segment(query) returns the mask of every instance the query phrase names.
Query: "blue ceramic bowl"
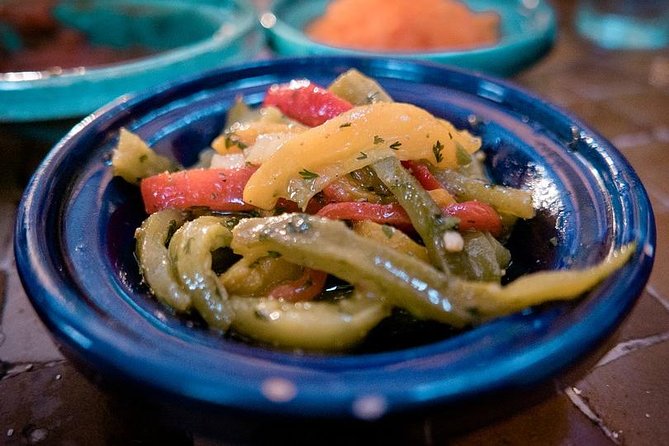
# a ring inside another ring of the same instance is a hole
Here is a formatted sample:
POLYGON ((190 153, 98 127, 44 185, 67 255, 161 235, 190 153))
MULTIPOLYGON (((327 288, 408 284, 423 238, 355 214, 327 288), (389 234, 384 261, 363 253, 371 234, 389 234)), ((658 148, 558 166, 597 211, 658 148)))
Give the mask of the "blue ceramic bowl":
POLYGON ((473 11, 496 11, 501 17, 501 39, 496 45, 469 50, 438 51, 401 53, 389 53, 371 52, 335 47, 312 41, 303 31, 307 24, 323 14, 329 2, 328 0, 277 0, 270 11, 261 16, 261 24, 265 27, 269 47, 279 56, 332 55, 369 56, 377 56, 423 60, 456 66, 499 76, 509 76, 531 65, 543 56, 552 46, 556 36, 557 24, 555 12, 545 0, 530 1, 514 0, 464 0, 473 11))
POLYGON ((152 55, 105 66, 22 72, 0 73, 0 122, 31 122, 83 117, 120 95, 149 88, 163 82, 230 63, 248 60, 260 50, 262 37, 257 24, 256 12, 248 3, 241 0, 206 1, 178 0, 95 0, 88 2, 72 0, 60 0, 53 15, 64 25, 84 33, 90 43, 121 49, 127 49, 138 45, 151 51, 152 55))
POLYGON ((592 352, 622 320, 640 294, 651 270, 655 241, 654 221, 648 198, 638 178, 620 153, 581 121, 509 83, 437 65, 389 59, 323 57, 272 60, 219 70, 111 104, 78 124, 48 155, 30 182, 20 207, 16 229, 15 248, 18 270, 31 301, 57 340, 76 358, 105 376, 135 385, 160 398, 185 400, 197 406, 217 407, 262 414, 370 419, 425 407, 457 405, 508 389, 519 392, 557 376, 592 352), (635 239, 639 247, 628 264, 577 302, 550 304, 499 319, 454 336, 409 347, 335 355, 295 354, 267 349, 224 338, 167 313, 142 286, 133 252, 133 233, 144 217, 138 189, 112 176, 108 160, 121 126, 137 132, 155 149, 189 165, 221 130, 228 110, 240 94, 252 103, 260 103, 269 85, 304 76, 324 85, 352 66, 378 79, 396 100, 414 103, 481 136, 489 170, 497 182, 530 189, 541 208, 536 218, 518 226, 511 240, 517 273, 546 268, 581 267, 603 259, 611 250, 635 239))

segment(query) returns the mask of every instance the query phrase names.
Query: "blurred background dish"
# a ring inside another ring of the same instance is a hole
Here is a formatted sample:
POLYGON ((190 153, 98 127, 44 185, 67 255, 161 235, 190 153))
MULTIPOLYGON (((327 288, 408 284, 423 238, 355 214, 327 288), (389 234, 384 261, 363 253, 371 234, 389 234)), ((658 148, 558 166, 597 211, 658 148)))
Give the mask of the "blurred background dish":
POLYGON ((579 34, 600 47, 610 50, 618 49, 625 50, 639 50, 660 49, 669 45, 669 2, 665 0, 579 0, 576 8, 575 21, 575 26, 579 34))
MULTIPOLYGON (((382 55, 396 58, 417 59, 447 64, 502 76, 509 76, 531 65, 543 56, 551 47, 556 36, 557 23, 554 11, 546 1, 540 0, 469 0, 462 2, 477 15, 499 15, 499 40, 491 44, 485 41, 480 45, 467 45, 457 48, 445 49, 384 51, 363 49, 356 49, 322 43, 311 37, 313 22, 325 14, 331 2, 327 0, 276 0, 269 11, 261 15, 261 23, 265 29, 269 47, 279 56, 320 55, 382 55)), ((382 19, 377 15, 361 12, 359 16, 368 29, 386 31, 383 26, 391 26, 387 17, 382 19)), ((438 25, 446 29, 450 25, 445 22, 438 25)))
MULTIPOLYGON (((454 408, 458 415, 449 422, 482 415, 479 410, 465 411, 463 402, 474 403, 495 393, 527 401, 526 393, 584 360, 621 322, 643 289, 652 268, 655 239, 654 219, 648 198, 633 169, 613 146, 582 122, 545 101, 510 84, 478 74, 407 60, 353 57, 282 58, 225 68, 118 101, 74 128, 46 157, 26 190, 18 214, 14 244, 18 271, 33 305, 60 344, 70 356, 126 390, 156 398, 174 411, 187 406, 189 415, 217 424, 213 409, 286 416, 354 418, 370 419, 436 405, 454 408), (598 261, 610 251, 634 239, 639 244, 633 258, 622 269, 580 300, 546 305, 492 321, 452 337, 405 348, 333 356, 275 351, 229 339, 168 313, 150 294, 141 280, 133 252, 135 228, 145 216, 138 188, 113 178, 108 160, 122 126, 138 134, 159 152, 190 166, 221 131, 228 111, 240 94, 252 105, 258 105, 271 84, 306 77, 324 86, 351 66, 377 79, 396 100, 416 104, 482 137, 487 166, 497 183, 534 190, 539 208, 537 217, 517 226, 510 240, 516 272, 582 266, 598 261)), ((486 409, 508 411, 509 399, 486 409)))
POLYGON ((41 2, 9 1, 0 6, 0 51, 4 60, 0 67, 0 123, 18 123, 80 118, 120 95, 142 90, 159 83, 233 62, 251 59, 262 46, 255 10, 249 3, 241 0, 168 1, 152 0, 46 0, 41 2))
POLYGON ((500 37, 500 16, 495 10, 474 11, 459 0, 331 0, 323 14, 308 23, 304 29, 306 35, 313 40, 331 46, 369 51, 388 52, 423 52, 456 51, 492 46, 498 42, 500 37))

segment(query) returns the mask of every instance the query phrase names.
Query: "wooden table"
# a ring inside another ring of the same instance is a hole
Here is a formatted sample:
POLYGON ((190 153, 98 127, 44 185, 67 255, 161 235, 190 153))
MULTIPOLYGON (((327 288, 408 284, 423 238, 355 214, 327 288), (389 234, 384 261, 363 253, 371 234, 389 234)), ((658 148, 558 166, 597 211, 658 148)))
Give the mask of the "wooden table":
MULTIPOLYGON (((612 141, 630 161, 645 184, 653 204, 658 228, 658 246, 654 271, 636 307, 614 337, 601 361, 580 375, 555 382, 554 391, 540 402, 476 429, 456 434, 441 428, 437 417, 429 416, 394 429, 391 437, 380 432, 360 436, 358 431, 340 432, 337 438, 350 438, 349 444, 361 443, 377 436, 390 444, 515 445, 654 445, 669 444, 669 273, 669 253, 666 249, 669 235, 669 51, 603 51, 579 38, 572 30, 573 1, 555 2, 560 22, 560 34, 554 50, 541 62, 512 80, 574 113, 612 141)), ((0 128, 0 292, 0 445, 46 444, 93 445, 104 444, 166 444, 189 445, 240 444, 210 438, 173 426, 165 427, 132 415, 130 404, 100 390, 60 354, 26 298, 16 273, 12 249, 14 217, 24 182, 47 148, 35 140, 24 138, 6 126, 0 128)), ((301 438, 308 444, 326 442, 320 437, 301 438)))

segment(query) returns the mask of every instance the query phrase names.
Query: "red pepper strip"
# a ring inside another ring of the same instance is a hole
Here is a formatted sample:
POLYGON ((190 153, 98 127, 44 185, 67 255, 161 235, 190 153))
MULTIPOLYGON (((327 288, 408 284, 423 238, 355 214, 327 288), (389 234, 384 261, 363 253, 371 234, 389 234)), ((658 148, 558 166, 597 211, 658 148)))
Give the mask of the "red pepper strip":
POLYGON ((412 174, 419 182, 424 189, 429 191, 444 188, 443 184, 433 175, 425 164, 411 160, 407 160, 401 162, 404 167, 409 170, 412 174))
POLYGON ((467 201, 449 205, 442 210, 445 215, 456 217, 460 220, 459 227, 459 231, 476 230, 484 232, 488 232, 495 237, 499 236, 502 232, 503 228, 501 217, 493 207, 485 203, 478 201, 467 201))
POLYGON ((337 202, 326 205, 318 211, 317 215, 331 219, 359 221, 369 220, 381 224, 385 224, 397 227, 402 230, 406 231, 410 231, 413 227, 409 218, 404 209, 397 203, 383 204, 379 204, 367 202, 337 202))
MULTIPOLYGON (((148 214, 167 208, 187 209, 193 207, 207 207, 213 210, 234 212, 239 211, 249 211, 257 208, 243 201, 243 190, 249 178, 258 167, 249 166, 238 169, 196 169, 184 170, 172 173, 162 173, 143 179, 140 184, 141 194, 148 214)), ((284 212, 299 212, 300 210, 296 203, 285 199, 280 199, 277 203, 277 208, 284 212)), ((308 202, 306 212, 312 214, 317 212, 323 205, 316 197, 308 202)))
POLYGON ((345 187, 338 181, 333 181, 324 187, 323 192, 325 199, 331 202, 343 202, 350 201, 354 198, 349 189, 345 187))
POLYGON ((317 126, 334 117, 352 108, 349 102, 340 98, 328 90, 305 80, 271 86, 267 92, 263 104, 265 106, 275 106, 287 116, 311 127, 317 126))
POLYGON ((325 272, 305 267, 302 276, 291 282, 280 285, 271 290, 268 296, 274 299, 282 299, 291 302, 305 301, 312 300, 321 293, 325 285, 327 274, 325 272))
MULTIPOLYGON (((401 206, 397 203, 385 204, 379 204, 364 202, 342 202, 340 203, 331 203, 324 206, 317 214, 324 217, 333 219, 358 221, 369 220, 382 224, 386 224, 397 227, 405 232, 413 228, 409 217, 401 206)), ((496 237, 500 235, 503 229, 501 219, 498 213, 490 205, 477 201, 469 201, 449 205, 442 209, 444 215, 455 217, 461 220, 458 227, 461 232, 472 230, 487 231, 496 237)))
POLYGON ((330 183, 325 186, 322 191, 322 197, 327 203, 332 202, 350 202, 365 201, 376 202, 371 200, 373 193, 366 189, 362 184, 358 185, 355 181, 351 179, 341 178, 330 183))
POLYGON ((162 173, 143 179, 140 184, 140 188, 146 211, 149 214, 165 208, 173 208, 184 209, 201 206, 220 211, 245 211, 254 210, 253 206, 244 202, 242 198, 244 188, 249 178, 257 168, 249 166, 238 169, 194 169, 178 171, 173 173, 162 173))

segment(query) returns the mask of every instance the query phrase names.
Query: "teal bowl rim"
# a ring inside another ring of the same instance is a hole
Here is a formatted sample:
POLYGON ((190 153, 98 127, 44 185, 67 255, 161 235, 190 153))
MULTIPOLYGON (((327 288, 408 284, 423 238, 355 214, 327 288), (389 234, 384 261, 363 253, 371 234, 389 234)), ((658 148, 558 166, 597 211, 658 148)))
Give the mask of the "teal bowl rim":
POLYGON ((194 43, 169 49, 150 55, 131 59, 117 63, 90 67, 79 67, 64 69, 48 69, 40 71, 24 71, 0 73, 0 104, 12 104, 12 107, 0 108, 0 123, 43 121, 76 118, 83 117, 112 100, 127 94, 148 88, 158 83, 171 80, 164 77, 153 79, 149 82, 141 82, 138 80, 148 73, 153 73, 183 64, 176 72, 175 78, 215 67, 208 64, 214 56, 229 49, 229 44, 259 29, 256 12, 249 2, 242 0, 224 0, 217 2, 202 2, 187 0, 171 0, 167 1, 153 0, 122 0, 127 3, 153 4, 163 6, 176 5, 186 7, 190 5, 198 9, 229 10, 238 15, 233 22, 221 20, 216 33, 194 43), (61 105, 57 107, 45 106, 43 102, 49 95, 59 91, 68 90, 67 96, 75 96, 80 92, 78 87, 87 88, 97 84, 99 97, 61 105), (140 88, 130 88, 111 85, 125 79, 128 85, 136 85, 140 88), (222 32, 224 25, 234 24, 229 30, 222 32), (188 69, 183 65, 186 60, 189 64, 188 69), (110 89, 104 93, 106 86, 110 84, 110 89), (20 96, 29 93, 27 99, 20 96))
MULTIPOLYGON (((529 33, 520 33, 502 34, 498 44, 463 50, 445 50, 406 52, 395 52, 367 51, 333 46, 317 42, 309 38, 300 30, 281 19, 279 10, 293 1, 289 0, 275 0, 267 11, 263 12, 260 17, 260 22, 265 30, 269 46, 276 51, 278 56, 330 55, 357 56, 378 56, 396 59, 422 59, 433 62, 456 65, 462 68, 483 71, 489 74, 501 76, 509 76, 528 66, 547 52, 552 46, 557 36, 557 15, 547 0, 535 0, 533 7, 527 7, 522 0, 507 0, 499 3, 496 8, 504 7, 525 8, 525 17, 531 16, 539 25, 529 33), (506 52, 505 56, 515 54, 518 60, 497 61, 491 62, 485 60, 492 56, 500 56, 502 51, 506 52)), ((472 0, 464 0, 469 5, 472 0)))

